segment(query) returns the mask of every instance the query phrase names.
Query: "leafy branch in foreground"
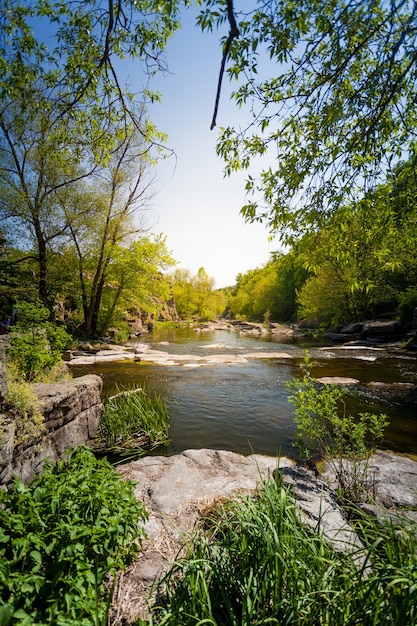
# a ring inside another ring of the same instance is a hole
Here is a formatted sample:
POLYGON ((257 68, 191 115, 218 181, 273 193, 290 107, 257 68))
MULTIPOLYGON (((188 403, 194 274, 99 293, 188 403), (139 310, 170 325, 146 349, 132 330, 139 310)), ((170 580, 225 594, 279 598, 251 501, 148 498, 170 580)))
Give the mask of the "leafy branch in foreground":
POLYGON ((400 537, 392 526, 381 528, 375 520, 369 520, 358 528, 365 547, 363 565, 359 567, 355 549, 350 553, 339 552, 320 535, 302 523, 299 511, 292 497, 278 480, 267 480, 257 496, 244 496, 225 502, 210 512, 204 524, 189 542, 186 556, 176 562, 159 584, 159 605, 151 608, 149 621, 137 623, 152 626, 195 626, 200 623, 215 626, 251 626, 273 624, 291 626, 355 626, 390 626, 394 624, 414 624, 417 616, 417 559, 415 525, 402 527, 400 537))
MULTIPOLYGON (((258 176, 248 175, 246 188, 250 200, 241 210, 248 222, 262 221, 288 245, 305 232, 322 226, 326 218, 349 199, 360 197, 377 184, 400 158, 413 157, 415 168, 416 122, 415 114, 416 82, 417 5, 411 0, 363 0, 359 2, 343 2, 339 0, 300 0, 293 4, 281 0, 266 0, 247 10, 236 7, 235 14, 240 36, 234 39, 229 55, 228 74, 235 87, 232 97, 238 107, 247 107, 247 128, 242 123, 222 129, 216 151, 225 160, 226 173, 250 168, 259 162, 264 165, 258 176)), ((228 3, 215 0, 203 0, 198 22, 204 31, 222 27, 227 19, 228 3)))
POLYGON ((106 460, 97 460, 89 448, 81 447, 71 452, 67 459, 45 467, 44 477, 38 477, 27 487, 17 478, 11 492, 0 491, 0 624, 20 626, 31 624, 49 624, 97 626, 107 623, 107 615, 112 592, 111 585, 119 569, 123 569, 139 550, 144 533, 141 523, 146 522, 147 514, 142 504, 136 500, 133 490, 133 483, 123 480, 106 460))
POLYGON ((135 454, 141 455, 168 442, 169 422, 170 420, 166 405, 163 399, 156 395, 152 397, 142 389, 126 389, 119 391, 115 395, 104 400, 104 411, 100 420, 97 442, 95 447, 96 451, 123 456, 135 454))
POLYGON ((360 501, 367 497, 367 490, 372 487, 368 469, 369 458, 375 452, 377 443, 382 439, 384 431, 388 424, 387 415, 381 414, 361 413, 355 416, 346 413, 346 409, 343 399, 346 394, 346 389, 333 385, 321 385, 310 374, 311 362, 307 354, 304 361, 304 375, 301 380, 295 379, 287 384, 293 392, 289 400, 295 407, 296 439, 295 444, 304 458, 309 461, 318 457, 329 461, 340 491, 340 495, 348 501, 360 501))

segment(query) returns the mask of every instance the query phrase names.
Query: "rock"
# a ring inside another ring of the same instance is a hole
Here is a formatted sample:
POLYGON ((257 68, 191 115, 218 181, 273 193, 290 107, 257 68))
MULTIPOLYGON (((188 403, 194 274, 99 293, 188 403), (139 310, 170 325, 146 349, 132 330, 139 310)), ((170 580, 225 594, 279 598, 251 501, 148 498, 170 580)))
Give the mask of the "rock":
MULTIPOLYGON (((101 398, 102 379, 95 375, 88 375, 55 384, 38 383, 34 385, 34 390, 40 401, 45 420, 43 434, 35 438, 29 438, 13 448, 13 454, 11 474, 18 476, 23 482, 28 483, 40 472, 46 459, 55 461, 62 457, 67 450, 77 446, 86 444, 96 436, 99 420, 103 410, 101 398)), ((10 479, 10 470, 7 478, 1 477, 2 483, 7 483, 10 479)), ((10 449, 11 442, 7 444, 10 449)))
POLYGON ((337 377, 321 377, 317 379, 317 382, 324 384, 341 385, 350 385, 359 384, 359 380, 354 378, 344 377, 339 377, 335 376, 337 377))
MULTIPOLYGON (((369 493, 371 504, 364 505, 364 509, 368 511, 372 510, 377 517, 396 516, 399 509, 403 515, 408 511, 414 514, 408 517, 414 517, 417 510, 417 462, 405 457, 387 451, 379 451, 370 457, 367 470, 369 489, 369 493)), ((336 486, 335 475, 331 463, 327 463, 323 476, 331 485, 336 486)), ((350 471, 350 462, 344 462, 346 471, 350 471)))
MULTIPOLYGON (((278 464, 277 458, 260 455, 244 456, 229 451, 203 450, 189 450, 171 457, 151 456, 118 467, 118 471, 127 479, 133 480, 136 484, 135 494, 145 504, 150 516, 145 528, 148 535, 138 559, 119 580, 115 591, 117 614, 112 616, 112 624, 133 624, 138 616, 147 617, 147 599, 153 580, 168 569, 183 545, 183 534, 191 531, 200 514, 221 499, 230 497, 237 493, 249 493, 254 491, 262 479, 272 475, 278 464)), ((279 461, 280 467, 292 466, 292 461, 284 458, 279 461)))
POLYGON ((284 325, 277 323, 270 323, 269 325, 269 329, 272 334, 278 336, 293 337, 294 335, 294 329, 284 325))
POLYGON ((346 326, 342 327, 339 332, 343 334, 350 334, 348 335, 355 334, 360 334, 362 331, 364 326, 363 322, 357 322, 346 326))
POLYGON ((281 472, 284 484, 291 485, 304 521, 322 532, 339 549, 350 549, 361 546, 359 540, 347 523, 343 514, 337 506, 335 493, 323 481, 307 470, 295 467, 292 461, 286 458, 278 459, 261 455, 243 456, 232 452, 202 449, 185 451, 181 454, 169 457, 147 457, 119 467, 118 471, 126 478, 136 482, 135 494, 144 503, 150 515, 145 528, 148 536, 137 561, 119 580, 115 593, 113 624, 133 624, 139 616, 145 619, 147 615, 147 599, 153 581, 164 573, 181 551, 184 536, 191 532, 199 516, 217 502, 238 493, 252 493, 263 479, 273 475, 275 471, 281 472))
POLYGON ((333 544, 337 550, 353 552, 362 547, 360 540, 352 528, 347 522, 346 517, 338 505, 336 494, 323 479, 317 477, 310 471, 303 467, 285 467, 281 472, 284 484, 289 486, 301 511, 303 521, 321 534, 333 544))
POLYGON ((401 336, 402 332, 402 328, 401 323, 397 320, 391 320, 389 321, 370 321, 365 323, 363 327, 361 335, 365 338, 371 337, 375 337, 379 339, 384 338, 384 339, 396 337, 401 336))

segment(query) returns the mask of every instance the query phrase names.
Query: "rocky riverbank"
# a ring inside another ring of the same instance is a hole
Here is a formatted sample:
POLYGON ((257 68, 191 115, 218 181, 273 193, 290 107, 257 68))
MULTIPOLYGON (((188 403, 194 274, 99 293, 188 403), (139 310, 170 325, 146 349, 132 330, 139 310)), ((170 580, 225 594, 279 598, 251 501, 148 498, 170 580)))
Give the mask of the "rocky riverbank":
MULTIPOLYGON (((232 497, 236 493, 252 493, 262 480, 278 471, 282 476, 284 482, 293 492, 305 522, 324 535, 340 550, 349 550, 361 544, 337 502, 336 494, 331 487, 332 475, 329 467, 324 476, 319 476, 303 467, 298 467, 289 459, 254 455, 245 457, 227 450, 186 450, 181 454, 169 457, 158 456, 145 458, 119 467, 118 471, 126 478, 136 482, 135 494, 145 504, 150 516, 146 526, 147 537, 137 561, 119 578, 115 589, 112 613, 113 626, 133 625, 139 616, 145 618, 147 614, 147 600, 153 581, 164 573, 181 552, 181 547, 201 514, 222 499, 232 497)), ((417 462, 386 452, 378 452, 371 460, 369 469, 373 477, 376 499, 374 505, 366 505, 366 512, 382 519, 395 516, 399 511, 417 523, 417 462)))

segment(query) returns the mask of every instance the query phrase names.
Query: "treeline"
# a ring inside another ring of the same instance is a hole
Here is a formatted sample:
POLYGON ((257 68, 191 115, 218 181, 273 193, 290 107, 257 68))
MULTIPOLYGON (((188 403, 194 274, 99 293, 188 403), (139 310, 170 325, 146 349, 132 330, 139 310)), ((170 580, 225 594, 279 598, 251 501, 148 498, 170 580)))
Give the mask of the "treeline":
POLYGON ((404 324, 409 322, 417 305, 417 186, 413 161, 399 165, 385 183, 356 203, 339 207, 331 216, 327 216, 325 226, 305 234, 295 243, 287 254, 277 254, 263 267, 238 275, 236 286, 232 289, 228 298, 228 307, 232 316, 256 320, 269 319, 279 321, 313 320, 325 327, 335 327, 354 321, 379 317, 385 310, 394 311, 404 324))

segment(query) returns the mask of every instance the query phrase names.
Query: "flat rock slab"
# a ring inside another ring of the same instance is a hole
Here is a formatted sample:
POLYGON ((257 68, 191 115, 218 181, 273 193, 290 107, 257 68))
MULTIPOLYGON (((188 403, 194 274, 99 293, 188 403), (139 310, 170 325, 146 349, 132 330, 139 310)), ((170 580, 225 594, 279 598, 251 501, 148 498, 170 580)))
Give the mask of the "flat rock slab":
POLYGON ((114 624, 134 624, 138 616, 145 618, 147 614, 147 600, 153 581, 167 570, 180 552, 187 534, 191 532, 198 517, 217 502, 236 494, 253 492, 262 481, 272 475, 277 468, 291 467, 294 463, 285 457, 279 459, 262 455, 243 456, 229 451, 201 449, 187 451, 171 457, 147 457, 118 467, 118 471, 126 478, 136 482, 135 494, 145 505, 149 513, 149 519, 145 527, 148 536, 137 561, 119 578, 113 602, 114 612, 112 619, 114 624))
POLYGON ((360 542, 347 523, 344 515, 337 505, 335 495, 326 483, 306 469, 295 467, 292 460, 258 455, 244 456, 228 451, 202 449, 190 450, 171 457, 147 457, 119 467, 118 471, 127 479, 133 480, 136 484, 135 493, 138 499, 143 501, 149 513, 149 519, 145 527, 147 537, 137 561, 120 578, 114 593, 112 624, 134 624, 137 617, 147 618, 147 598, 153 582, 162 575, 179 555, 186 539, 193 529, 198 517, 217 502, 240 493, 251 493, 260 485, 261 481, 279 471, 285 484, 290 485, 300 510, 303 521, 321 532, 340 550, 360 549, 360 542))
POLYGON ((125 360, 139 361, 164 365, 174 365, 197 366, 219 364, 235 364, 246 363, 251 359, 294 359, 297 355, 284 352, 255 352, 238 355, 232 354, 211 354, 206 356, 186 354, 174 354, 161 350, 153 350, 149 349, 142 352, 127 350, 106 350, 98 351, 95 355, 91 354, 75 356, 70 360, 70 365, 86 365, 125 360))

